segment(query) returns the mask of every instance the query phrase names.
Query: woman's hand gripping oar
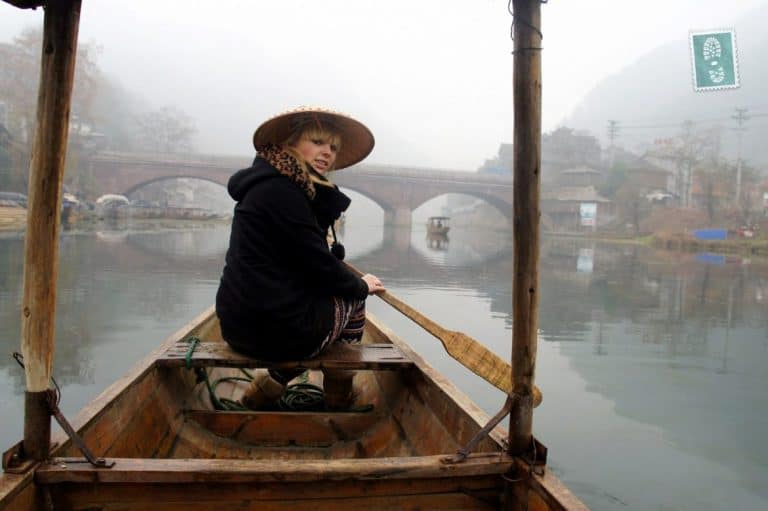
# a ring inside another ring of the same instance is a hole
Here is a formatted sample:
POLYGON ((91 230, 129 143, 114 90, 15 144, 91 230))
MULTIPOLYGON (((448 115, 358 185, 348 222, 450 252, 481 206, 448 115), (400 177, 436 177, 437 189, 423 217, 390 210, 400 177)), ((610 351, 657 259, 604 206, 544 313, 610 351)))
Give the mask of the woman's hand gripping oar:
MULTIPOLYGON (((386 290, 376 295, 397 310, 426 330, 440 341, 449 355, 476 374, 507 394, 511 392, 512 380, 512 370, 511 365, 473 338, 461 332, 447 330, 405 303, 386 290)), ((533 391, 534 406, 538 406, 542 400, 541 390, 534 386, 533 391)), ((351 271, 362 277, 362 273, 350 264, 346 263, 351 271)))

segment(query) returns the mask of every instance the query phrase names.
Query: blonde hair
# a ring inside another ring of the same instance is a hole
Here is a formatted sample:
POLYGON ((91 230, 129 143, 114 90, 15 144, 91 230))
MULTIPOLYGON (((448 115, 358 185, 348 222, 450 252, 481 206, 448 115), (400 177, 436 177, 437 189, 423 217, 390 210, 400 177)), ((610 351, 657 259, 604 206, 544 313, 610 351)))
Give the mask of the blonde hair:
MULTIPOLYGON (((332 126, 322 125, 318 123, 312 122, 301 125, 290 134, 282 144, 283 150, 289 153, 301 163, 307 171, 312 182, 318 184, 326 186, 333 186, 327 178, 319 176, 303 158, 295 148, 301 140, 319 140, 323 143, 327 143, 336 146, 337 153, 341 147, 341 136, 332 126)), ((335 170, 332 166, 329 170, 335 170)))
POLYGON ((337 131, 330 126, 326 126, 313 123, 309 123, 299 127, 290 134, 283 143, 283 147, 295 147, 302 139, 315 140, 319 140, 324 143, 328 143, 337 147, 337 151, 340 150, 342 141, 341 136, 337 131))

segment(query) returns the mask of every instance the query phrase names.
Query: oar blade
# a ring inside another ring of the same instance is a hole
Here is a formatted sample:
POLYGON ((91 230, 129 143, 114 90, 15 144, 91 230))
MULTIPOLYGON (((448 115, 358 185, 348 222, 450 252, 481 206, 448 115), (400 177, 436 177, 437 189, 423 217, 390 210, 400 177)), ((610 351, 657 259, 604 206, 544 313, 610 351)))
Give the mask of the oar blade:
MULTIPOLYGON (((473 372, 507 394, 512 390, 512 370, 511 365, 475 339, 461 332, 447 331, 443 339, 445 348, 449 355, 473 372)), ((538 387, 534 387, 533 391, 534 407, 542 402, 542 395, 538 387)))

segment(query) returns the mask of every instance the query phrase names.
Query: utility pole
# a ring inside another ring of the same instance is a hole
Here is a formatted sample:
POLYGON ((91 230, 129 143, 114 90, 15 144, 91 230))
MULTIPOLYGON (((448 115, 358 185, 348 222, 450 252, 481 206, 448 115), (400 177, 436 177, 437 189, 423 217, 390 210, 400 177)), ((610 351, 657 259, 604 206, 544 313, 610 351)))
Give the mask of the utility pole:
POLYGON ((682 125, 683 135, 683 160, 685 172, 682 178, 682 196, 685 207, 691 207, 692 199, 693 168, 695 162, 693 132, 693 122, 690 120, 685 120, 682 125))
POLYGON ((613 169, 615 161, 615 139, 617 138, 619 130, 619 122, 615 120, 608 120, 608 126, 607 130, 609 141, 610 141, 609 146, 610 155, 609 158, 609 168, 613 169))
POLYGON ((748 129, 744 125, 745 122, 751 118, 745 114, 749 110, 746 108, 735 108, 736 113, 731 117, 737 121, 738 125, 734 130, 737 132, 737 160, 735 204, 738 207, 741 201, 741 189, 742 167, 742 160, 741 156, 742 150, 742 133, 748 129))

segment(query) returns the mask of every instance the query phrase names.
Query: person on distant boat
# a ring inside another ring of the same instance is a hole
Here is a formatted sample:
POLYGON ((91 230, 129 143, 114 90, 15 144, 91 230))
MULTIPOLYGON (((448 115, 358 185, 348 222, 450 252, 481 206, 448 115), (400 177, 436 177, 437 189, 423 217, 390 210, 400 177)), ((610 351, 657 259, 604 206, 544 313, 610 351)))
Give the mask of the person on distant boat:
MULTIPOLYGON (((327 173, 358 163, 371 152, 375 141, 369 129, 358 121, 341 113, 319 108, 301 108, 278 115, 262 123, 254 133, 253 141, 257 154, 251 167, 236 172, 229 180, 228 191, 236 201, 229 246, 216 300, 216 309, 224 339, 235 350, 260 359, 274 361, 312 358, 333 342, 357 343, 361 341, 365 318, 364 304, 368 295, 386 290, 380 279, 373 275, 356 276, 340 261, 344 254, 332 254, 326 239, 328 229, 349 205, 351 200, 326 178, 327 173)), ((243 403, 253 409, 277 403, 288 382, 301 372, 271 370, 256 376, 243 398, 243 403)), ((325 405, 331 409, 342 409, 351 405, 353 371, 324 371, 325 405)))

